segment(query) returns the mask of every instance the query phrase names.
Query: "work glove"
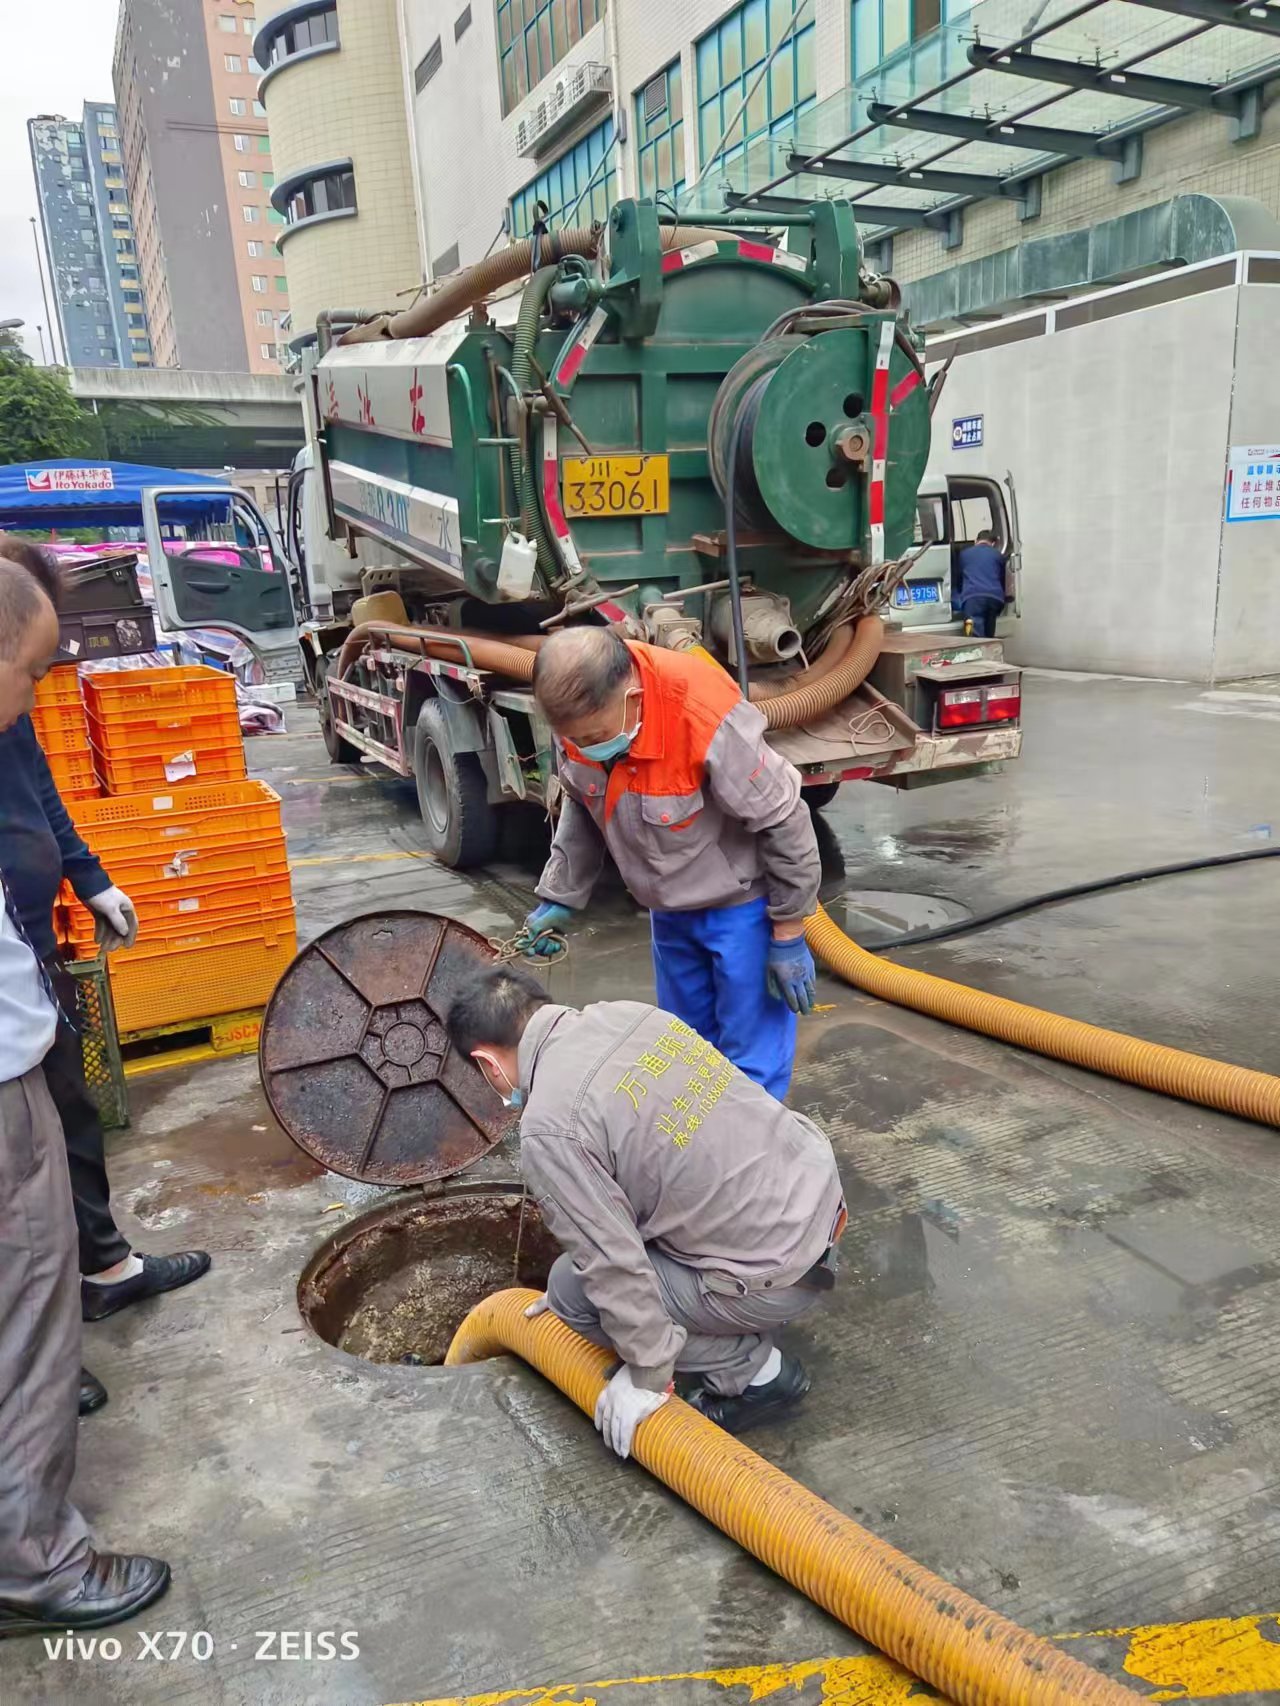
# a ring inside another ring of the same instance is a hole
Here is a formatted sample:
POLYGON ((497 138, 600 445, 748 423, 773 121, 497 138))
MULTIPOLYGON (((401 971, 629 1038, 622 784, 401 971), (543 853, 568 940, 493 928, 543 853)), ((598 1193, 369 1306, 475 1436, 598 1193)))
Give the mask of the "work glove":
POLYGON ((525 1319, 533 1319, 548 1311, 550 1306, 545 1292, 527 1306, 523 1312, 525 1319))
POLYGON ((634 1385, 629 1367, 624 1364, 614 1375, 601 1393, 594 1414, 594 1424, 605 1441, 618 1456, 625 1460, 630 1454, 636 1428, 666 1402, 669 1393, 665 1391, 651 1391, 634 1385))
POLYGON ((803 936, 788 940, 771 939, 767 960, 767 983, 770 994, 784 1001, 793 1012, 806 1015, 812 1011, 816 994, 814 961, 803 936))
POLYGON ((107 954, 121 947, 130 948, 136 939, 139 927, 138 918, 133 903, 125 893, 117 887, 113 886, 87 899, 85 903, 97 916, 95 923, 95 941, 107 954))
POLYGON ((521 933, 522 951, 526 956, 553 958, 560 950, 560 944, 550 939, 550 932, 558 933, 573 922, 576 916, 575 910, 558 903, 542 902, 527 916, 521 933))

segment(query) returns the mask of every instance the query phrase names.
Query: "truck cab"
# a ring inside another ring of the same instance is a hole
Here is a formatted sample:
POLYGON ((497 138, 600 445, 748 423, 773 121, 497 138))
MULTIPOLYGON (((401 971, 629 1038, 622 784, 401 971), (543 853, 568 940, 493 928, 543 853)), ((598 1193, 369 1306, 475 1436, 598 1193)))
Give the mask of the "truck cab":
POLYGON ((991 530, 1006 561, 1006 607, 997 624, 997 637, 1011 635, 1021 614, 1021 546, 1016 497, 1011 473, 1002 482, 986 474, 928 471, 918 491, 914 543, 920 553, 894 598, 893 616, 904 628, 929 632, 961 632, 964 622, 952 609, 952 591, 958 580, 957 563, 960 552, 983 531, 991 530))

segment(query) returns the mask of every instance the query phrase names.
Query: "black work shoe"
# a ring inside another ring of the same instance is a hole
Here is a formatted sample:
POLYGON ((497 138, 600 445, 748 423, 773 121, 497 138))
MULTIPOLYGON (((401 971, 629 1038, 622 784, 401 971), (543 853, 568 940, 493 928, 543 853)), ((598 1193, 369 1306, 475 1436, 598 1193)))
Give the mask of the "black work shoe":
POLYGON ((751 1428, 773 1420, 803 1399, 810 1387, 810 1377, 799 1361, 783 1353, 781 1370, 773 1380, 763 1385, 749 1386, 740 1394, 727 1396, 704 1390, 691 1400, 692 1407, 729 1433, 737 1435, 751 1428))
POLYGON ((82 1319, 87 1322, 99 1321, 142 1299, 186 1285, 204 1275, 210 1268, 211 1258, 206 1252, 193 1251, 163 1256, 140 1255, 143 1270, 132 1278, 109 1284, 102 1284, 81 1278, 82 1319))
POLYGON ((82 1367, 80 1371, 79 1396, 79 1416, 85 1416, 103 1407, 108 1402, 108 1392, 104 1385, 90 1372, 82 1367))
POLYGON ((71 1592, 37 1606, 19 1607, 0 1600, 0 1638, 28 1634, 100 1628, 126 1620, 146 1608, 164 1593, 170 1582, 170 1567, 166 1562, 142 1555, 99 1553, 90 1551, 85 1575, 71 1592))

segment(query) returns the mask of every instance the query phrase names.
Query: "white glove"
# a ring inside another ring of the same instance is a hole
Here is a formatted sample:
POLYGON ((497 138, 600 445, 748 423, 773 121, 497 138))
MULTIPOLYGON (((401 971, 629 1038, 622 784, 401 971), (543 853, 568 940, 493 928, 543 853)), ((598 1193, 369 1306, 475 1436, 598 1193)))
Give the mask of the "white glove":
POLYGON ((533 1319, 547 1311, 550 1307, 545 1292, 533 1302, 527 1306, 523 1313, 526 1319, 533 1319))
POLYGON ((128 896, 116 886, 112 887, 87 899, 84 903, 98 916, 95 926, 95 940, 108 954, 120 947, 130 948, 136 939, 139 926, 135 908, 128 896))
POLYGON ((651 1391, 635 1386, 629 1367, 624 1364, 615 1374, 599 1396, 594 1416, 594 1424, 606 1442, 619 1457, 625 1460, 630 1454, 636 1428, 666 1402, 669 1393, 651 1391))

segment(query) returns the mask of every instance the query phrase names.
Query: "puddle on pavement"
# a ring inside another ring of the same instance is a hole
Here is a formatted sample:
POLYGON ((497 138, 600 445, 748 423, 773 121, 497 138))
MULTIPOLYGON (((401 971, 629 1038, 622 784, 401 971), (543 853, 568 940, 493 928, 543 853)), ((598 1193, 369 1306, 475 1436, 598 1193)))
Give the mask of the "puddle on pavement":
POLYGON ((971 909, 956 901, 940 895, 872 889, 846 889, 826 905, 846 932, 862 945, 876 945, 890 941, 909 931, 934 928, 971 917, 971 909))
POLYGON ((522 1200, 518 1189, 484 1193, 473 1190, 426 1200, 418 1195, 399 1197, 347 1223, 315 1252, 299 1280, 298 1299, 301 1316, 322 1339, 349 1354, 377 1363, 440 1364, 466 1313, 491 1293, 517 1284, 542 1290, 559 1248, 543 1224, 535 1202, 522 1200))

